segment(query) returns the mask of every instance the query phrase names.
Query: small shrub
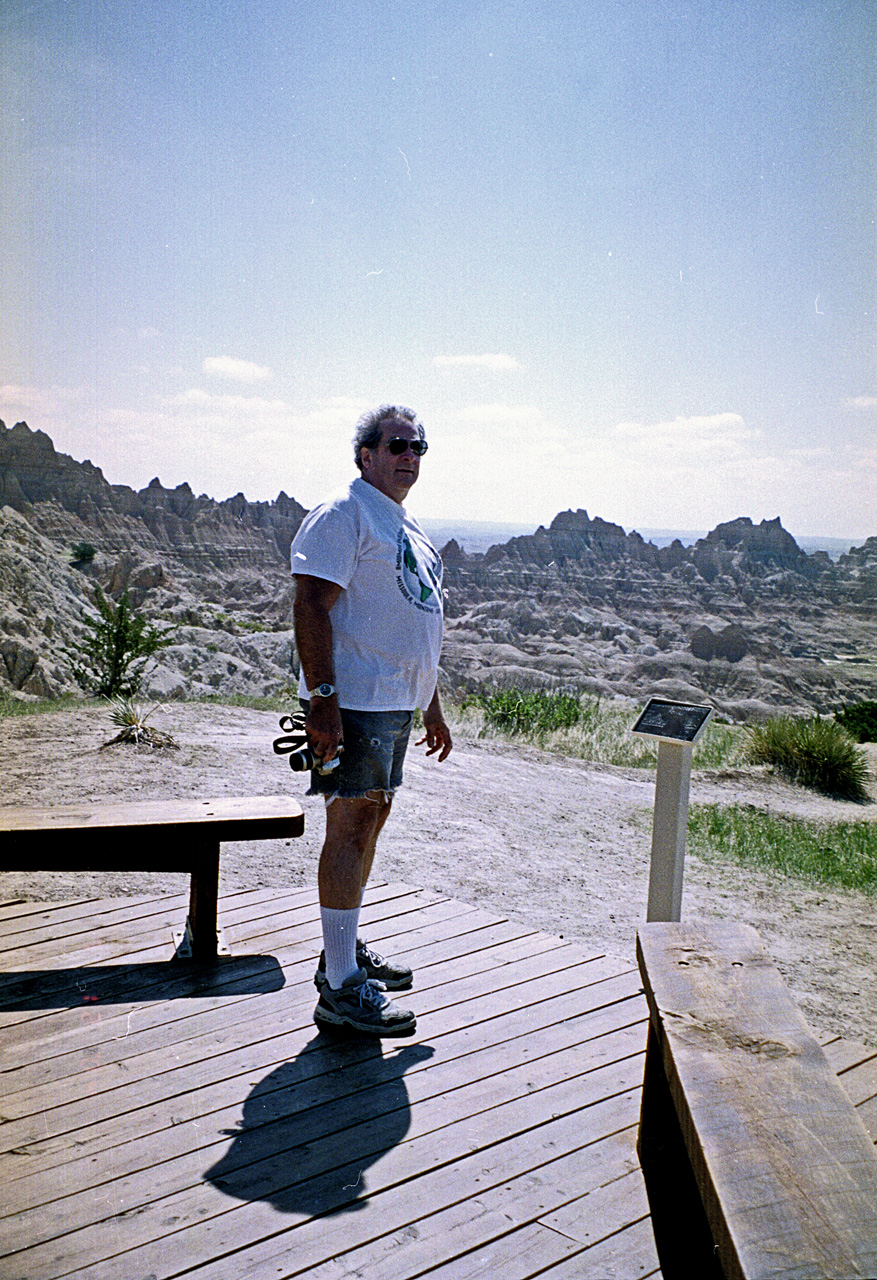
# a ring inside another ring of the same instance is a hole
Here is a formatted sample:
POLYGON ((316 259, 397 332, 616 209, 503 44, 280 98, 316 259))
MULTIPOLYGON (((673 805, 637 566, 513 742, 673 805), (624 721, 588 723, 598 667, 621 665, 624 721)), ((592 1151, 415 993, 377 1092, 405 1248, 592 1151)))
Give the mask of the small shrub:
POLYGON ((584 705, 578 695, 569 692, 538 690, 523 690, 515 687, 494 690, 468 698, 463 707, 476 706, 482 708, 490 725, 500 730, 514 735, 531 734, 536 736, 579 724, 586 713, 584 705))
POLYGON ((848 706, 835 712, 835 721, 840 724, 858 743, 877 742, 877 701, 867 700, 856 704, 848 706))
POLYGON ((71 563, 74 566, 92 563, 96 555, 96 548, 90 543, 86 541, 81 541, 73 545, 71 563))
POLYGON ((124 592, 115 606, 97 586, 94 595, 98 618, 86 616, 82 619, 91 632, 83 641, 73 643, 66 652, 74 678, 84 691, 106 698, 134 696, 139 688, 146 663, 151 656, 171 643, 175 627, 161 629, 151 626, 131 609, 128 592, 124 592))
POLYGON ((794 782, 833 797, 862 802, 867 799, 866 783, 868 776, 867 762, 846 730, 837 721, 796 717, 776 717, 763 724, 751 726, 747 729, 747 757, 751 763, 769 765, 794 782))
MULTIPOLYGON (((636 717, 636 706, 623 700, 605 700, 576 692, 536 691, 512 687, 483 690, 465 697, 458 709, 463 728, 480 736, 504 734, 554 753, 619 767, 653 769, 657 761, 657 747, 653 740, 630 733, 636 717)), ((710 723, 704 736, 694 749, 693 768, 719 768, 740 764, 742 731, 736 726, 710 723)))

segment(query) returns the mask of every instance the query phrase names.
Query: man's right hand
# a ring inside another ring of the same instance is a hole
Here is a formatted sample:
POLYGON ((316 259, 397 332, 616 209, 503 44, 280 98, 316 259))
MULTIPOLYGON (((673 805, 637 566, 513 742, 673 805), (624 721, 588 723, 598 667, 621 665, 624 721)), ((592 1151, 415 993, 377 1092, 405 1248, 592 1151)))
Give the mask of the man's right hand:
POLYGON ((314 698, 311 702, 305 725, 308 739, 315 756, 326 762, 334 758, 342 741, 342 725, 337 696, 333 695, 330 699, 314 698))

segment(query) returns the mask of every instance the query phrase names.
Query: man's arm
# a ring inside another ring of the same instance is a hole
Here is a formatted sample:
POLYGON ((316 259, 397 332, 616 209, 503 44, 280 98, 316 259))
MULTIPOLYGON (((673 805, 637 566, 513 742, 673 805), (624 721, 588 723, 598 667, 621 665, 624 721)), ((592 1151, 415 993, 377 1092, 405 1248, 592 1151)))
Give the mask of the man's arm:
MULTIPOLYGON (((296 587, 293 615, 297 651, 308 690, 322 683, 335 684, 332 654, 332 627, 330 613, 342 590, 338 584, 313 576, 295 574, 296 587)), ((327 699, 312 699, 306 723, 308 738, 315 755, 327 761, 335 756, 342 737, 341 718, 336 694, 327 699)))
POLYGON ((437 684, 428 708, 423 713, 425 736, 414 745, 421 745, 427 743, 427 756, 439 751, 438 760, 444 761, 452 749, 451 733, 443 715, 438 686, 437 684))

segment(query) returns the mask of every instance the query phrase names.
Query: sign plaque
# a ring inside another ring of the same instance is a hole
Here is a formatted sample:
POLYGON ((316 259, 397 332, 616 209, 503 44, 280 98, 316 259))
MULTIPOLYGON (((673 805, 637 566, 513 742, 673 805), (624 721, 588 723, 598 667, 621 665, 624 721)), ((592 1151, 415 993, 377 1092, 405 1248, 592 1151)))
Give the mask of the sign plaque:
POLYGON ((668 741, 685 742, 693 745, 700 739, 713 713, 712 706, 679 703, 657 698, 651 698, 633 727, 632 732, 655 737, 668 741))

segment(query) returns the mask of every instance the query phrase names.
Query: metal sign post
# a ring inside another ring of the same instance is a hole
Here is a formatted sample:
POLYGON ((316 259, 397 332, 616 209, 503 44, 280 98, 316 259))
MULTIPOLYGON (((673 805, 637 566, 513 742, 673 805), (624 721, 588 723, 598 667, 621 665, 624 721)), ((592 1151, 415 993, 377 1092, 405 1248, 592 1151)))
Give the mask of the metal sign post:
POLYGON ((658 750, 647 917, 648 921, 680 921, 691 763, 694 743, 702 736, 713 713, 713 707, 672 702, 661 699, 651 699, 633 727, 633 732, 658 739, 658 750))

